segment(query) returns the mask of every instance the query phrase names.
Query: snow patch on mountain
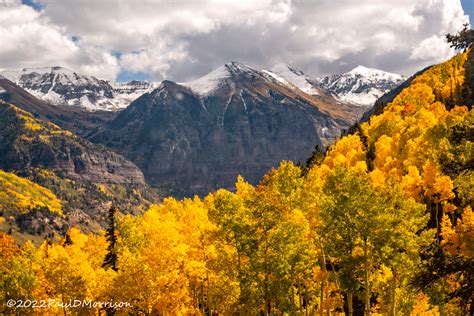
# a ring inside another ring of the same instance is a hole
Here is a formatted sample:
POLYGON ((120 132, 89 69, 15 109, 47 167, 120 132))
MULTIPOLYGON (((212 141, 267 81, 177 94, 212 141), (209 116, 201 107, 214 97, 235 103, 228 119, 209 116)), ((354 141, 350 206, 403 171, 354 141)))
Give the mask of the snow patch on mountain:
POLYGON ((195 93, 202 96, 205 96, 210 94, 232 78, 244 78, 250 79, 261 78, 265 80, 274 80, 274 78, 260 71, 254 69, 249 66, 236 62, 231 62, 224 65, 197 79, 188 83, 181 83, 179 84, 190 88, 195 93))
POLYGON ((309 76, 304 73, 300 70, 290 65, 281 63, 273 66, 271 70, 266 73, 273 74, 279 78, 283 78, 286 82, 286 84, 291 83, 289 84, 293 85, 304 92, 313 95, 320 95, 320 88, 318 83, 316 79, 309 76))
POLYGON ((226 65, 224 65, 197 79, 188 83, 179 83, 182 85, 186 86, 196 93, 200 95, 207 95, 218 88, 224 81, 226 79, 231 77, 231 73, 226 65))

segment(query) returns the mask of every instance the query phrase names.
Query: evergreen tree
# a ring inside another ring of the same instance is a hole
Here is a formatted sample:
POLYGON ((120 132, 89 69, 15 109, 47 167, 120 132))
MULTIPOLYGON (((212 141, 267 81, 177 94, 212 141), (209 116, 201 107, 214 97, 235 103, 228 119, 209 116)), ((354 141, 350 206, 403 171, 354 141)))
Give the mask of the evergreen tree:
POLYGON ((117 271, 117 260, 116 245, 117 241, 115 221, 115 215, 117 211, 113 204, 108 211, 108 227, 106 231, 106 238, 109 244, 107 248, 107 253, 103 262, 102 267, 106 268, 110 268, 115 271, 117 271))
POLYGON ((64 246, 69 246, 73 244, 73 242, 69 233, 66 233, 65 239, 63 245, 64 246))
POLYGON ((313 166, 318 165, 321 163, 325 156, 325 151, 318 145, 316 145, 309 158, 307 159, 306 164, 303 169, 302 175, 306 175, 309 169, 311 169, 313 166))
POLYGON ((461 31, 456 34, 447 34, 446 37, 448 43, 453 47, 457 49, 463 49, 470 48, 474 42, 474 30, 473 30, 469 28, 469 24, 466 23, 461 31))
POLYGON ((469 108, 467 109, 472 109, 472 105, 474 104, 474 54, 471 52, 469 52, 465 65, 465 79, 461 91, 461 96, 463 103, 469 108))

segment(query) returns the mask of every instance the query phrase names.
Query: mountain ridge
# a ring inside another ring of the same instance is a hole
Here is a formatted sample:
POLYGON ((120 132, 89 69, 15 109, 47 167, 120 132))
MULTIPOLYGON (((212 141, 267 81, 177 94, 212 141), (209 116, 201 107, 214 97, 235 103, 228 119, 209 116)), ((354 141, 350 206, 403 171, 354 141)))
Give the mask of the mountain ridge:
POLYGON ((83 75, 69 69, 57 66, 51 67, 27 68, 17 71, 8 70, 0 72, 2 76, 17 84, 35 96, 53 105, 60 105, 78 108, 83 108, 89 111, 105 110, 110 111, 117 111, 128 106, 129 103, 142 94, 152 90, 157 84, 140 81, 138 85, 136 80, 128 83, 121 83, 111 82, 91 76, 83 75))
MULTIPOLYGON (((233 61, 225 64, 190 82, 180 82, 180 84, 188 87, 201 95, 205 95, 215 88, 219 81, 236 75, 245 73, 250 76, 260 76, 278 81, 283 84, 297 88, 310 95, 325 95, 329 97, 337 96, 340 102, 349 103, 360 106, 371 106, 377 98, 400 84, 403 78, 398 75, 375 69, 359 66, 346 73, 319 78, 308 75, 301 70, 288 64, 276 64, 269 70, 265 69, 258 70, 238 62, 233 61)), ((55 66, 53 67, 27 68, 17 71, 6 70, 0 72, 5 77, 39 98, 54 105, 60 105, 85 109, 89 111, 105 110, 110 111, 119 111, 127 106, 138 97, 159 87, 160 83, 135 80, 127 83, 113 82, 81 74, 63 67, 55 66)))

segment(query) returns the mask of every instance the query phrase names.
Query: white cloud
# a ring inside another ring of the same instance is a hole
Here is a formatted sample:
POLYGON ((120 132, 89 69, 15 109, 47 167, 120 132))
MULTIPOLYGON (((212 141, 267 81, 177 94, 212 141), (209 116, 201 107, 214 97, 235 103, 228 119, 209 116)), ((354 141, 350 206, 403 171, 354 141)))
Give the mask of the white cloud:
POLYGON ((0 47, 0 68, 17 68, 35 65, 60 64, 104 78, 113 78, 119 70, 148 73, 156 80, 167 78, 178 81, 188 80, 205 73, 228 61, 235 60, 257 67, 267 67, 280 62, 291 63, 314 75, 345 71, 358 64, 400 73, 409 74, 427 65, 441 61, 453 53, 444 40, 445 33, 458 31, 467 18, 464 14, 459 0, 403 0, 391 1, 369 0, 239 0, 205 0, 201 1, 183 0, 172 1, 166 0, 67 0, 55 1, 41 0, 45 6, 41 13, 11 0, 2 0, 9 3, 0 13, 0 35, 3 43, 0 47), (111 52, 121 52, 119 61, 111 52), (79 37, 79 41, 71 41, 72 36, 79 37))
POLYGON ((452 51, 445 43, 445 38, 435 35, 423 40, 412 52, 410 56, 410 60, 417 60, 419 61, 444 59, 451 55, 452 51))
POLYGON ((102 49, 97 46, 92 46, 85 43, 75 43, 65 31, 65 27, 52 23, 48 17, 28 6, 10 2, 9 4, 1 3, 0 12, 0 69, 17 69, 26 67, 59 66, 70 68, 80 72, 108 79, 114 79, 119 71, 118 62, 107 49, 102 49))

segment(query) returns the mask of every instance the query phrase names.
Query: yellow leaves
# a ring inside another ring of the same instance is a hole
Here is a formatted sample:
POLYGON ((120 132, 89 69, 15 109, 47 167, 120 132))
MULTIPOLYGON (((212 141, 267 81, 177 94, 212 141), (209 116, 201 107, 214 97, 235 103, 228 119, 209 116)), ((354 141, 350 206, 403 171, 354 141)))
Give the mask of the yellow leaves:
POLYGON ((369 175, 372 183, 374 186, 379 187, 383 186, 385 183, 386 178, 384 173, 377 168, 375 168, 369 175))
POLYGON ((7 212, 13 213, 17 212, 21 213, 28 212, 30 209, 38 207, 47 207, 52 212, 62 214, 61 202, 50 190, 28 180, 7 172, 0 170, 0 210, 7 212))
POLYGON ((29 130, 35 132, 33 131, 38 131, 42 129, 42 126, 39 124, 30 119, 31 120, 26 120, 24 124, 25 128, 29 130))
POLYGON ((103 184, 96 184, 97 189, 101 192, 107 195, 110 195, 110 193, 106 186, 103 184))
POLYGON ((436 306, 432 306, 429 299, 424 293, 420 292, 416 297, 414 301, 415 301, 415 304, 410 314, 412 316, 438 316, 440 315, 439 308, 436 306))
POLYGON ((398 151, 397 146, 398 142, 396 138, 394 139, 386 135, 382 135, 375 143, 376 153, 376 158, 374 162, 375 166, 386 174, 390 173, 392 169, 400 170, 400 164, 396 156, 398 151))
POLYGON ((441 244, 447 251, 453 254, 461 254, 467 257, 474 257, 474 213, 470 207, 466 207, 463 212, 462 217, 454 227, 446 214, 442 221, 442 234, 443 240, 441 244))
POLYGON ((451 126, 462 123, 470 113, 467 108, 466 106, 454 106, 454 108, 449 111, 446 117, 446 125, 451 126))
POLYGON ((242 196, 247 196, 251 194, 255 191, 255 188, 250 184, 244 180, 242 176, 239 175, 236 184, 236 189, 237 195, 242 196))
POLYGON ((427 70, 424 74, 414 79, 412 84, 415 85, 424 84, 430 87, 435 95, 441 98, 446 99, 454 98, 457 91, 461 88, 464 81, 464 67, 467 57, 467 53, 465 52, 455 56, 449 60, 438 65, 436 65, 427 70))
POLYGON ((157 310, 163 313, 179 314, 186 310, 191 311, 196 307, 193 302, 192 288, 200 288, 209 273, 206 262, 216 256, 214 247, 211 247, 208 237, 215 226, 208 221, 206 205, 198 198, 186 199, 179 201, 173 198, 166 198, 161 205, 152 205, 144 215, 142 221, 136 221, 129 217, 122 219, 118 228, 121 232, 120 240, 119 273, 115 284, 118 294, 125 299, 133 298, 138 300, 138 308, 144 312, 157 310), (137 234, 143 234, 143 237, 133 238, 137 234))
POLYGON ((71 245, 52 244, 52 245, 43 244, 39 251, 41 268, 44 273, 42 288, 48 288, 49 298, 55 299, 59 301, 67 301, 71 299, 96 299, 102 295, 105 295, 106 285, 109 281, 110 274, 104 272, 101 266, 106 245, 102 242, 100 251, 96 251, 93 247, 98 241, 96 237, 92 235, 85 235, 81 233, 76 229, 68 231, 72 241, 71 245))
POLYGON ((423 185, 425 189, 424 194, 429 197, 433 198, 435 202, 439 202, 448 200, 454 197, 453 188, 453 184, 449 176, 445 176, 441 174, 439 167, 430 160, 427 160, 423 168, 423 185))
POLYGON ((423 186, 422 178, 417 167, 413 166, 408 166, 408 170, 407 174, 402 177, 402 188, 406 194, 413 198, 417 200, 420 200, 422 191, 422 184, 423 186))
POLYGON ((12 237, 2 232, 0 232, 0 254, 1 262, 2 262, 9 259, 15 255, 19 253, 19 249, 14 240, 12 237))
POLYGON ((333 146, 324 160, 323 164, 329 167, 329 168, 334 169, 337 167, 344 167, 348 168, 358 166, 359 170, 362 166, 357 164, 360 162, 365 162, 365 155, 363 145, 357 135, 350 135, 343 138, 339 141, 333 146))
POLYGON ((428 85, 421 82, 415 82, 415 79, 410 86, 402 91, 395 99, 391 106, 393 110, 399 113, 405 110, 407 104, 417 110, 430 104, 435 101, 435 96, 431 87, 428 85))

